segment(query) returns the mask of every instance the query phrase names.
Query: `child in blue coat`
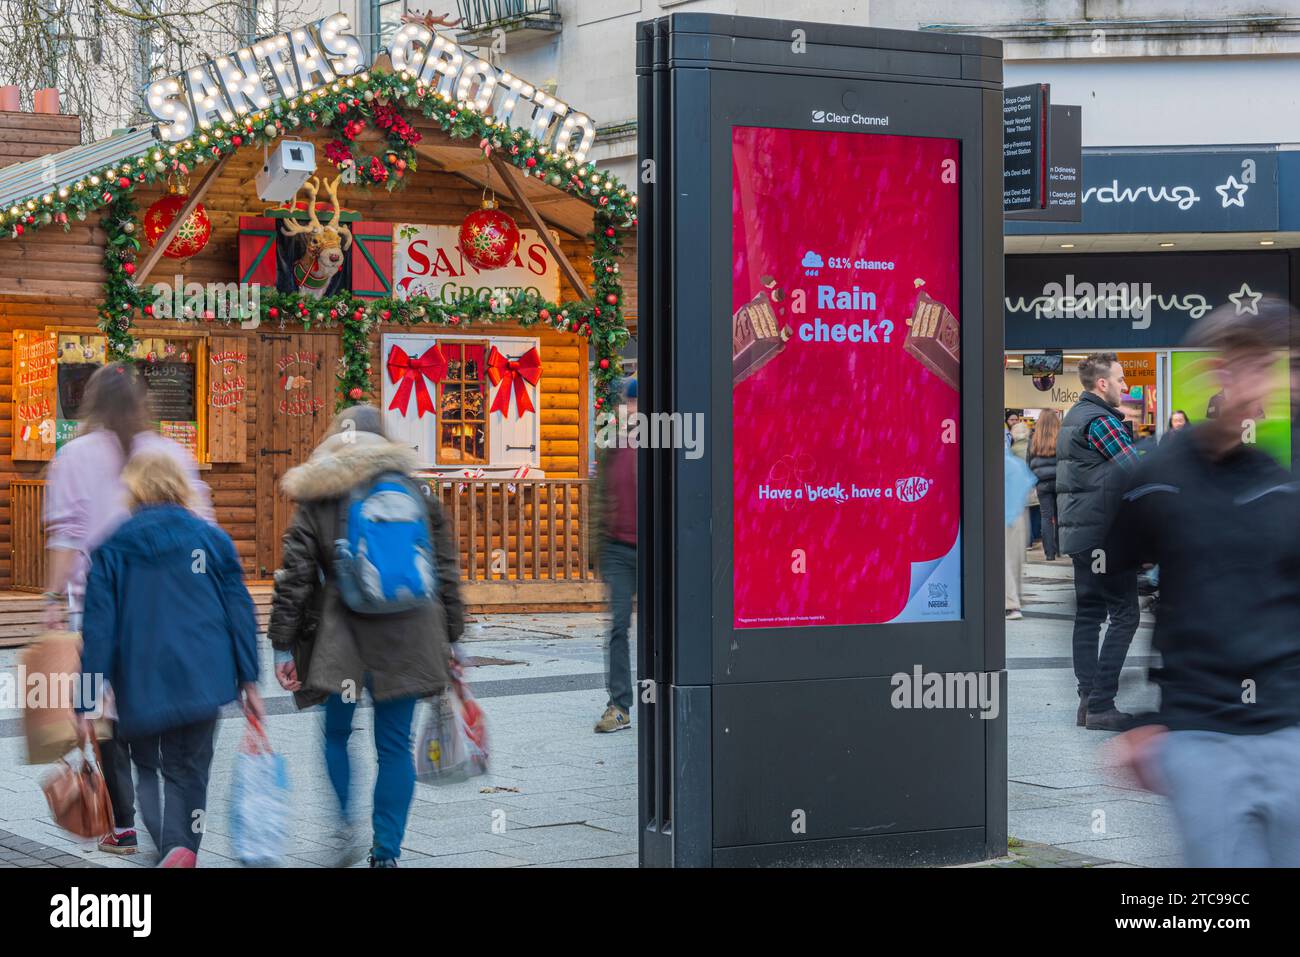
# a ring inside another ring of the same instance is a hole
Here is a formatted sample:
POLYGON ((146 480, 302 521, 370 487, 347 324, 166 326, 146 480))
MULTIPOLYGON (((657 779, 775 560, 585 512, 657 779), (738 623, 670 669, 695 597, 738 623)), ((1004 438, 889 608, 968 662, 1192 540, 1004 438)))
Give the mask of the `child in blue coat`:
POLYGON ((193 867, 199 846, 218 714, 224 704, 241 699, 245 712, 260 719, 264 713, 258 690, 257 620, 232 541, 222 530, 189 511, 190 486, 182 469, 167 455, 144 453, 131 458, 122 473, 132 516, 93 552, 85 597, 83 672, 104 677, 112 688, 117 712, 117 733, 128 743, 137 772, 141 814, 166 867, 193 867))

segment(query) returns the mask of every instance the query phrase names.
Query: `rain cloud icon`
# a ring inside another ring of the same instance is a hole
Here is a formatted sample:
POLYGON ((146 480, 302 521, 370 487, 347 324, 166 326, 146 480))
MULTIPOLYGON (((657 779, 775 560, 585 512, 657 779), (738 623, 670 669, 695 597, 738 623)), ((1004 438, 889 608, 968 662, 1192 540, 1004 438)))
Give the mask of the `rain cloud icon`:
POLYGON ((801 262, 801 266, 806 270, 805 275, 816 275, 818 270, 822 269, 824 265, 823 258, 812 250, 806 252, 801 262))

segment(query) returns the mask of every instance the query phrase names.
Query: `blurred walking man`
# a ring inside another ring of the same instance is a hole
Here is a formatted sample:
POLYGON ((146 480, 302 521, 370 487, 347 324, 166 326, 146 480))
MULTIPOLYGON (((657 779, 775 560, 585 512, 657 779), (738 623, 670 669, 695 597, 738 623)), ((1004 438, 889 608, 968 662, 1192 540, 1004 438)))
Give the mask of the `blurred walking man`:
POLYGON ((1178 431, 1141 462, 1123 499, 1108 549, 1114 562, 1131 569, 1144 562, 1158 562, 1162 597, 1153 640, 1163 664, 1150 675, 1161 689, 1161 708, 1115 742, 1123 762, 1132 765, 1146 785, 1169 796, 1181 838, 1187 867, 1300 867, 1300 484, 1267 453, 1253 446, 1255 415, 1281 387, 1275 359, 1287 338, 1289 308, 1282 301, 1261 301, 1258 315, 1237 315, 1231 306, 1216 311, 1194 326, 1188 344, 1217 353, 1213 373, 1223 387, 1218 417, 1178 431))
MULTIPOLYGON (((630 659, 629 633, 637 571, 637 451, 623 437, 599 453, 597 495, 601 569, 608 588, 612 623, 606 646, 607 707, 594 729, 597 733, 610 733, 629 727, 633 693, 630 659)), ((625 422, 637 414, 636 379, 629 379, 624 388, 625 415, 618 427, 625 428, 625 422)))
POLYGON ((1118 406, 1127 388, 1121 364, 1114 353, 1098 353, 1081 361, 1077 370, 1084 390, 1079 402, 1063 417, 1057 447, 1057 492, 1059 548, 1062 553, 1070 555, 1074 568, 1076 611, 1073 635, 1073 661, 1079 697, 1076 724, 1093 730, 1124 731, 1132 717, 1115 708, 1120 673, 1139 620, 1136 571, 1109 569, 1103 545, 1129 474, 1139 461, 1118 406), (1104 643, 1100 639, 1101 625, 1110 617, 1104 643))

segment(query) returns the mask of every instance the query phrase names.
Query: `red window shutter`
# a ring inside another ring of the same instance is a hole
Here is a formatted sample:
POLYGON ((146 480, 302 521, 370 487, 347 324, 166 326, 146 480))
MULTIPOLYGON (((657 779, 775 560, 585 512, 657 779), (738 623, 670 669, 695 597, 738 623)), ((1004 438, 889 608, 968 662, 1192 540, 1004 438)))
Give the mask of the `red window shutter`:
POLYGON ((238 256, 240 283, 256 283, 274 290, 277 279, 277 259, 276 252, 277 220, 267 217, 241 216, 239 220, 238 256))
POLYGON ((352 291, 355 296, 367 298, 383 298, 392 296, 393 266, 393 227, 391 223, 357 221, 350 225, 354 240, 351 252, 352 260, 352 291))

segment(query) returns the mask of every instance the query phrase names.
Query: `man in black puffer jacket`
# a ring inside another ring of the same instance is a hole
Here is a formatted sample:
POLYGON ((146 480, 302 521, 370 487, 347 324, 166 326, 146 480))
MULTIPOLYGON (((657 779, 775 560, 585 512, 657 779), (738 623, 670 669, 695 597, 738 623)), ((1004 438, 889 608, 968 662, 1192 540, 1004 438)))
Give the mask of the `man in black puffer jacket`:
POLYGON ((1079 402, 1065 415, 1058 440, 1056 485, 1060 550, 1073 558, 1076 610, 1073 637, 1073 659, 1080 700, 1075 723, 1093 730, 1124 731, 1132 718, 1114 707, 1120 673, 1140 617, 1135 570, 1108 572, 1104 543, 1131 470, 1139 461, 1117 405, 1127 389, 1121 364, 1114 353, 1098 353, 1081 360, 1078 371, 1084 391, 1079 402), (1104 644, 1100 642, 1100 628, 1108 616, 1110 621, 1104 644))

